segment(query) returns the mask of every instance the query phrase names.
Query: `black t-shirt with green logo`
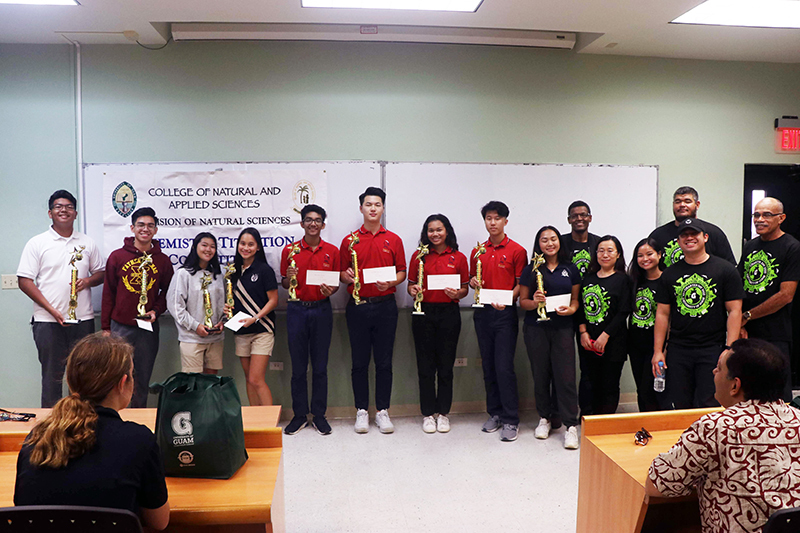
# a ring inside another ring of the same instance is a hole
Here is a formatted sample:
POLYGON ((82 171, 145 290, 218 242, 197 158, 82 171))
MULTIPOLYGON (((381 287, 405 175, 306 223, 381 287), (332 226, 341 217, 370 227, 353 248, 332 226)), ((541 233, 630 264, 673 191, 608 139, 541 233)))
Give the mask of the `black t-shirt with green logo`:
MULTIPOLYGON (((773 241, 764 241, 759 237, 750 241, 745 244, 738 268, 744 284, 744 293, 743 310, 748 310, 760 304, 778 292, 782 282, 793 281, 800 281, 800 242, 788 233, 773 241)), ((745 328, 750 336, 771 341, 792 342, 791 303, 772 314, 746 323, 745 328)))
POLYGON ((629 353, 653 353, 653 344, 654 326, 657 306, 656 295, 660 289, 661 283, 660 278, 655 280, 643 279, 635 290, 628 331, 629 353))
POLYGON ((670 305, 670 320, 669 343, 686 347, 707 347, 725 344, 727 328, 727 314, 725 302, 743 299, 742 281, 735 266, 718 257, 710 256, 703 264, 691 265, 682 260, 666 269, 661 278, 661 287, 656 295, 656 302, 670 305))
MULTIPOLYGON (((683 253, 679 246, 678 242, 679 226, 676 226, 673 220, 653 230, 649 237, 657 241, 664 249, 662 260, 664 268, 669 267, 681 260, 683 257, 683 253)), ((706 246, 706 252, 713 256, 722 258, 734 265, 737 263, 726 235, 719 227, 706 221, 701 220, 709 237, 706 246)))
POLYGON ((603 357, 611 361, 623 361, 627 358, 626 335, 626 322, 631 309, 632 290, 630 278, 625 274, 620 272, 616 272, 610 276, 605 278, 598 277, 597 273, 587 274, 582 281, 580 321, 585 324, 591 338, 596 339, 603 331, 610 336, 606 345, 603 357))
POLYGON ((588 235, 588 239, 585 243, 574 241, 570 232, 562 235, 562 242, 568 251, 570 260, 577 268, 580 275, 583 279, 588 271, 589 265, 596 252, 597 245, 600 241, 600 236, 590 233, 588 235))

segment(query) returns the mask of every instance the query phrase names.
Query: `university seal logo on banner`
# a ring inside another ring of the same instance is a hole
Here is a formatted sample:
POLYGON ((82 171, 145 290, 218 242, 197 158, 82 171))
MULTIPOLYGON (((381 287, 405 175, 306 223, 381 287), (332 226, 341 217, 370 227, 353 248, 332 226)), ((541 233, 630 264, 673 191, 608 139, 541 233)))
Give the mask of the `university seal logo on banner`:
POLYGON ((306 180, 302 180, 295 184, 292 190, 292 197, 294 205, 293 210, 299 214, 303 207, 315 202, 316 196, 316 191, 312 183, 306 180))
POLYGON ((125 217, 129 216, 135 209, 137 202, 137 194, 133 186, 126 181, 123 181, 115 188, 112 197, 112 204, 115 210, 120 216, 125 217))

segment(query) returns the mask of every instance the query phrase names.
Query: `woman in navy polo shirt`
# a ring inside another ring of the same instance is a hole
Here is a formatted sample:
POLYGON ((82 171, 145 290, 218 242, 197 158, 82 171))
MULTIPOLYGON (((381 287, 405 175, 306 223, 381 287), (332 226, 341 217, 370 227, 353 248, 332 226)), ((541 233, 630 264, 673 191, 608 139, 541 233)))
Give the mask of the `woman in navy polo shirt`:
POLYGON ((574 329, 572 315, 578 310, 581 278, 577 267, 571 262, 568 250, 563 244, 558 230, 552 226, 545 226, 538 231, 534 243, 534 252, 544 256, 545 263, 537 268, 542 275, 544 291, 539 291, 532 262, 526 266, 520 277, 520 307, 526 311, 523 329, 524 338, 533 373, 536 406, 540 420, 535 432, 535 438, 545 439, 549 436, 553 418, 559 417, 567 427, 564 444, 566 449, 577 449, 578 401, 576 383, 575 349, 573 339, 574 329), (546 303, 547 297, 569 295, 569 304, 557 307, 553 312, 547 313, 548 321, 539 321, 537 310, 540 303, 546 303))
POLYGON ((441 214, 432 214, 425 220, 420 237, 420 244, 429 246, 429 252, 423 259, 423 287, 418 286, 419 262, 416 251, 410 256, 408 294, 414 297, 423 290, 422 311, 426 314, 412 316, 412 329, 416 350, 419 380, 421 410, 423 417, 423 431, 427 433, 450 431, 448 415, 452 404, 453 386, 453 369, 461 326, 461 319, 458 301, 468 294, 469 268, 466 257, 459 251, 455 233, 448 218, 441 214), (448 275, 459 275, 460 283, 442 290, 427 290, 429 275, 448 275), (438 372, 438 394, 436 385, 438 372))
POLYGON ((247 393, 250 405, 273 405, 271 392, 265 381, 265 375, 274 344, 275 320, 275 309, 278 302, 278 286, 274 271, 267 262, 260 234, 257 229, 250 227, 243 230, 239 235, 234 262, 236 271, 232 277, 234 292, 234 313, 245 312, 249 317, 242 320, 243 325, 235 334, 235 351, 241 362, 247 381, 247 393))

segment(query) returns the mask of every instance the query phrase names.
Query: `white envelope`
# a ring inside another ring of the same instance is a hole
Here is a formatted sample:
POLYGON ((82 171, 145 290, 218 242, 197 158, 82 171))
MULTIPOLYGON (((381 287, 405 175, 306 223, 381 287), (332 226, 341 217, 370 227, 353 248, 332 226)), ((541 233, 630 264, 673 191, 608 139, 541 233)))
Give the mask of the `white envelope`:
POLYGON ((324 284, 333 287, 338 287, 340 280, 338 271, 310 270, 306 270, 306 285, 313 286, 318 286, 324 284))
POLYGON ((513 301, 513 290, 487 289, 480 289, 480 304, 489 305, 493 303, 500 305, 512 305, 513 301))
POLYGON ((447 288, 456 289, 461 288, 461 279, 459 274, 443 274, 441 275, 429 275, 427 278, 427 290, 443 290, 447 288))
POLYGON ((242 328, 244 324, 240 321, 251 317, 251 316, 243 312, 240 312, 236 314, 224 324, 225 327, 235 332, 242 328))
POLYGON ((392 281, 396 281, 396 270, 395 266, 387 266, 385 267, 366 268, 361 270, 362 280, 363 284, 375 283, 378 281, 383 281, 387 282, 392 281))
POLYGON ((143 320, 137 318, 136 321, 137 322, 137 326, 141 329, 152 332, 153 330, 152 323, 147 321, 143 320))
POLYGON ((563 295, 546 296, 546 312, 555 312, 557 308, 562 306, 569 307, 571 299, 571 294, 561 294, 563 295))

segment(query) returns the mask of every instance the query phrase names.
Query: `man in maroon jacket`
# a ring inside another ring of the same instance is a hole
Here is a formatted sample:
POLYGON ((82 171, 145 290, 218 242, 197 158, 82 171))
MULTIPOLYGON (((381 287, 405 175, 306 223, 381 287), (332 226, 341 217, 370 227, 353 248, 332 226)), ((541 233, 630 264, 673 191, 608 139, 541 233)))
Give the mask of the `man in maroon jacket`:
POLYGON ((166 294, 173 275, 173 268, 170 260, 160 249, 159 242, 153 239, 157 232, 158 220, 153 209, 148 206, 135 211, 131 217, 133 237, 125 237, 123 247, 112 252, 108 259, 102 300, 101 325, 104 332, 111 332, 123 337, 134 346, 134 367, 135 373, 134 392, 130 407, 146 407, 149 383, 159 345, 159 325, 156 318, 166 310, 166 294), (153 260, 145 266, 147 273, 147 300, 145 318, 138 318, 138 307, 143 275, 140 268, 146 252, 153 260))

